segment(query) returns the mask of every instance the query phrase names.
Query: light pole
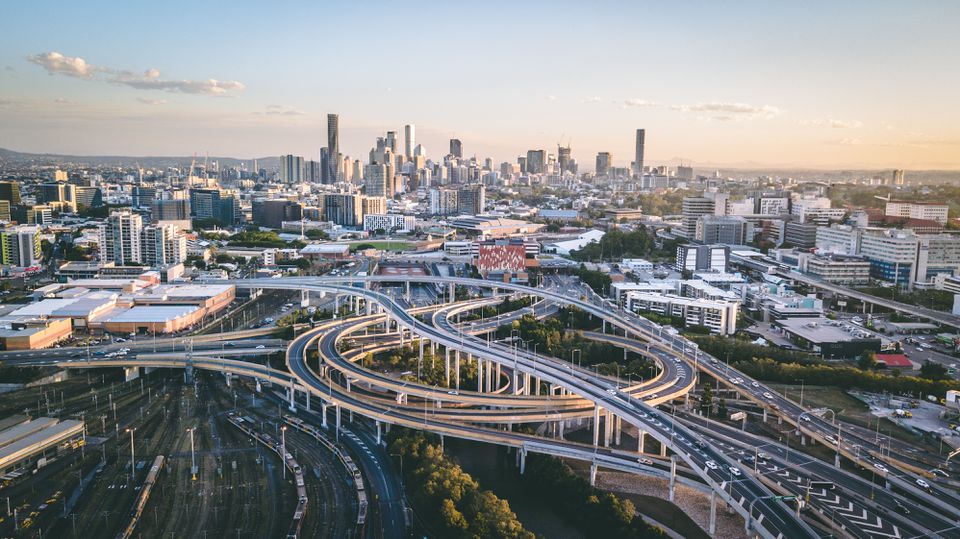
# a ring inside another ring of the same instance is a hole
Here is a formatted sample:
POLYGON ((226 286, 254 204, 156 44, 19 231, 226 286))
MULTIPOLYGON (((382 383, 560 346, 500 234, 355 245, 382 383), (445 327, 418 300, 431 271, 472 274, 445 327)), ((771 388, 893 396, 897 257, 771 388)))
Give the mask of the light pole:
POLYGON ((281 428, 281 440, 282 438, 281 447, 281 457, 283 473, 284 480, 286 476, 286 462, 285 457, 286 453, 285 446, 285 432, 287 428, 285 424, 281 428))
POLYGON ((134 431, 135 429, 131 427, 126 429, 130 434, 131 452, 131 477, 133 476, 135 468, 135 458, 134 435, 134 431))

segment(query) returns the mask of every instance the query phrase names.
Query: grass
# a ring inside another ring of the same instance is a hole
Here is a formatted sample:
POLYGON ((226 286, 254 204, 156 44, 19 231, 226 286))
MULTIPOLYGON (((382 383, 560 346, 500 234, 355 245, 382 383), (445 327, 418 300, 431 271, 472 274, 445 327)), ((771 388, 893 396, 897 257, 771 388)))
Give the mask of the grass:
POLYGON ((376 249, 388 251, 395 251, 397 252, 409 250, 412 246, 411 242, 404 240, 391 241, 379 240, 367 241, 361 240, 359 241, 351 242, 351 252, 355 250, 361 245, 371 245, 376 249))

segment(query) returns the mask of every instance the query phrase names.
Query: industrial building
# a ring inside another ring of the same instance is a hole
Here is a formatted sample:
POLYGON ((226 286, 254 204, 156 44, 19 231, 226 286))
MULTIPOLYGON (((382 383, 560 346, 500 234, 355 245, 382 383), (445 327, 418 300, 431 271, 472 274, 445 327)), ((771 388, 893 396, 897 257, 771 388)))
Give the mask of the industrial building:
POLYGON ((60 421, 55 418, 42 417, 32 420, 26 420, 0 431, 0 482, 12 481, 36 468, 42 467, 62 455, 80 447, 84 442, 84 425, 83 421, 69 420, 60 421))

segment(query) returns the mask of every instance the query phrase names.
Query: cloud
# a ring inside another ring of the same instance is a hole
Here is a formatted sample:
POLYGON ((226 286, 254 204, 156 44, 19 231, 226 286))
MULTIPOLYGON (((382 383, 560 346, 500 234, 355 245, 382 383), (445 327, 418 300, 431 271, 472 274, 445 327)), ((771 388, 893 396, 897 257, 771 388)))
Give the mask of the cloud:
POLYGON ((87 79, 93 78, 96 73, 102 70, 100 67, 87 63, 83 58, 66 56, 56 51, 42 53, 27 56, 27 60, 42 67, 51 74, 59 74, 87 79))
POLYGON ((693 112, 718 113, 720 116, 712 116, 713 119, 723 119, 772 118, 779 115, 782 111, 777 107, 766 105, 759 106, 743 103, 717 102, 702 102, 692 105, 687 105, 671 106, 672 109, 684 112, 693 112))
POLYGON ((545 99, 549 101, 556 101, 557 99, 558 98, 554 95, 549 95, 545 96, 545 99))
POLYGON ((154 106, 166 104, 168 100, 162 99, 155 99, 141 98, 137 98, 137 101, 144 104, 154 106))
POLYGON ((141 73, 90 64, 80 57, 71 57, 55 51, 27 56, 27 60, 42 67, 51 74, 60 74, 90 80, 98 80, 142 90, 150 90, 203 95, 218 97, 226 97, 245 89, 245 85, 237 81, 220 81, 215 79, 197 80, 183 80, 163 79, 159 70, 149 69, 141 73))
POLYGON ((290 116, 299 116, 306 115, 306 112, 283 105, 268 105, 264 111, 254 112, 254 114, 263 115, 290 116))
POLYGON ((840 139, 838 143, 841 145, 847 145, 856 146, 864 144, 861 139, 853 137, 847 137, 840 139))
POLYGON ((60 97, 54 99, 54 103, 59 104, 73 104, 76 102, 60 97))
POLYGON ((9 108, 20 103, 17 101, 12 99, 1 97, 0 98, 0 108, 9 108))
POLYGON ((824 118, 826 119, 802 120, 801 119, 800 124, 805 126, 826 127, 838 129, 842 129, 861 128, 863 125, 861 121, 857 120, 841 120, 830 118, 824 118))
POLYGON ((658 107, 658 103, 638 98, 632 98, 624 100, 624 106, 628 107, 645 108, 658 107))
POLYGON ((584 98, 580 101, 583 103, 600 103, 604 100, 601 97, 597 96, 592 96, 584 98))

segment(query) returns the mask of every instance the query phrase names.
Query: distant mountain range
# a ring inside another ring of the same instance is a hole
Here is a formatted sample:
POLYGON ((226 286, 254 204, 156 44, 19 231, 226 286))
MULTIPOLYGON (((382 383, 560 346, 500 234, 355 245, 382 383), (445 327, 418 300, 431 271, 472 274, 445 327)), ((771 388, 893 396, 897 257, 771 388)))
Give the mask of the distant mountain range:
MULTIPOLYGON (((28 153, 0 148, 0 164, 22 164, 47 165, 84 164, 92 166, 106 166, 133 167, 138 165, 145 168, 162 168, 174 166, 189 166, 190 162, 195 159, 198 164, 202 164, 205 158, 209 163, 218 162, 223 167, 235 166, 242 163, 250 165, 254 159, 240 159, 232 157, 203 156, 83 156, 46 153, 28 153)), ((260 168, 276 168, 279 164, 279 156, 271 156, 256 159, 260 168)))

